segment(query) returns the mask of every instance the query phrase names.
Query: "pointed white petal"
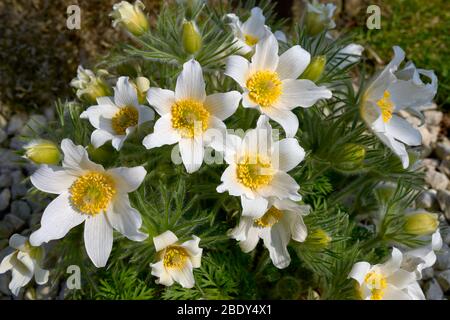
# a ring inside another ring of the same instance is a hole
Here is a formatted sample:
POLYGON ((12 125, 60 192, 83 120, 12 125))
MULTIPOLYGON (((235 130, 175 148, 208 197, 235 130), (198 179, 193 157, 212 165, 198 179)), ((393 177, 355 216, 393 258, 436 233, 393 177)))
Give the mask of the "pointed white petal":
POLYGON ((69 199, 69 193, 63 193, 51 202, 46 208, 42 216, 40 229, 32 233, 30 237, 30 242, 32 246, 39 246, 43 243, 53 240, 60 239, 65 236, 70 229, 80 224, 86 219, 86 215, 80 213, 75 211, 70 204, 69 199))
POLYGON ((403 289, 405 288, 412 283, 414 283, 416 279, 415 273, 414 272, 410 272, 400 269, 393 273, 387 278, 387 282, 393 285, 399 289, 403 289))
POLYGON ((232 164, 226 168, 222 174, 221 178, 222 184, 217 187, 217 191, 220 193, 227 191, 228 191, 230 195, 235 196, 240 196, 248 192, 247 188, 238 182, 236 176, 236 165, 232 164))
POLYGON ((187 260, 183 268, 181 269, 169 269, 168 271, 174 280, 175 281, 179 283, 183 288, 192 288, 195 284, 195 280, 193 274, 193 268, 190 260, 187 260))
POLYGON ((274 196, 280 199, 286 199, 288 198, 292 200, 297 201, 301 200, 301 196, 298 194, 299 186, 295 180, 288 174, 282 171, 277 171, 274 175, 271 182, 268 186, 261 188, 258 192, 261 196, 266 197, 270 197, 274 196))
POLYGON ((264 109, 263 110, 264 114, 266 115, 274 121, 281 125, 286 134, 286 137, 290 138, 295 136, 298 130, 299 124, 297 116, 293 112, 289 110, 278 109, 274 107, 269 107, 264 109))
POLYGON ((25 286, 29 283, 33 276, 32 272, 27 272, 23 273, 21 272, 17 269, 12 269, 12 278, 10 283, 9 284, 9 288, 13 294, 14 296, 18 296, 21 288, 25 286))
POLYGON ((253 218, 242 216, 239 221, 238 225, 233 229, 229 230, 228 235, 228 236, 239 241, 243 241, 247 239, 248 235, 249 232, 253 225, 253 218))
POLYGON ((140 125, 146 122, 154 120, 155 116, 155 112, 153 110, 146 106, 142 105, 140 105, 138 109, 139 114, 138 119, 138 125, 140 125))
POLYGON ((348 277, 354 279, 361 285, 364 281, 366 275, 369 271, 371 267, 371 265, 367 262, 358 262, 353 265, 351 272, 350 270, 350 272, 348 277))
POLYGON ((270 257, 274 266, 280 269, 286 268, 290 263, 291 259, 287 248, 290 238, 290 233, 288 228, 287 231, 282 223, 277 223, 270 228, 266 228, 265 232, 262 237, 265 245, 269 251, 270 257))
POLYGON ((175 92, 175 96, 176 100, 190 99, 194 99, 198 101, 203 102, 206 97, 205 84, 200 64, 196 60, 192 59, 183 64, 183 69, 177 80, 175 92))
POLYGON ((412 297, 411 297, 405 292, 397 288, 390 284, 388 284, 386 289, 384 291, 383 300, 412 300, 412 297))
POLYGON ((279 59, 278 54, 278 42, 274 35, 272 34, 261 40, 256 44, 255 53, 252 58, 250 66, 250 73, 255 72, 259 70, 266 70, 275 71, 277 67, 279 59))
POLYGON ((301 215, 297 213, 289 212, 285 212, 286 218, 287 227, 290 228, 291 235, 292 239, 296 241, 301 242, 305 241, 308 233, 307 232, 307 228, 305 224, 301 215))
POLYGON ((210 95, 206 97, 205 106, 208 111, 213 115, 220 119, 220 120, 224 120, 231 116, 237 109, 242 96, 238 91, 233 91, 225 93, 218 93, 210 95))
POLYGON ((254 250, 258 243, 260 238, 259 233, 260 233, 258 229, 253 227, 250 227, 247 234, 245 239, 239 241, 239 245, 241 249, 245 254, 254 250))
POLYGON ((156 251, 160 251, 165 248, 177 242, 178 240, 177 236, 172 232, 168 230, 161 234, 153 238, 153 240, 155 247, 156 251))
POLYGON ((156 283, 159 284, 167 286, 171 286, 174 282, 172 278, 165 268, 162 260, 154 264, 151 264, 151 274, 157 277, 156 283))
POLYGON ((241 87, 245 87, 249 70, 249 61, 241 56, 235 55, 228 57, 225 73, 228 77, 229 76, 235 80, 241 87))
POLYGON ((91 260, 97 268, 105 266, 109 257, 110 253, 112 249, 113 239, 113 230, 106 218, 105 213, 101 213, 96 215, 88 217, 85 222, 84 234, 84 238, 85 246, 87 253, 91 260))
POLYGON ((125 167, 114 168, 107 171, 113 178, 115 182, 116 186, 120 193, 129 193, 134 191, 138 189, 145 177, 147 173, 144 167, 140 166, 136 166, 138 167, 133 167, 129 168, 125 167))
POLYGON ((395 140, 394 138, 389 135, 382 133, 375 132, 375 133, 381 141, 395 153, 400 159, 402 163, 402 165, 404 169, 408 168, 409 164, 409 157, 404 144, 395 140))
POLYGON ((255 7, 251 9, 251 14, 247 21, 243 23, 241 29, 244 34, 248 34, 260 38, 265 34, 265 18, 262 11, 259 7, 255 7))
POLYGON ((99 120, 101 116, 110 119, 114 116, 119 109, 116 106, 112 105, 96 105, 90 107, 80 115, 80 118, 84 119, 88 119, 92 126, 96 128, 99 128, 99 120))
POLYGON ((48 282, 49 275, 49 271, 41 268, 36 264, 35 265, 34 274, 35 280, 37 284, 42 285, 48 282))
POLYGON ((297 139, 293 138, 287 138, 281 140, 274 143, 274 148, 272 162, 275 168, 287 172, 291 170, 297 166, 303 160, 305 156, 305 152, 303 148, 299 144, 297 139))
POLYGON ((163 115, 170 112, 172 107, 175 102, 175 92, 169 90, 157 88, 150 88, 147 93, 147 100, 150 105, 154 107, 157 113, 162 116, 163 115))
POLYGON ((38 189, 47 193, 60 194, 68 190, 77 177, 69 174, 63 169, 58 167, 45 165, 41 165, 38 170, 34 172, 30 178, 33 185, 38 189))
POLYGON ((120 77, 117 82, 116 86, 114 89, 114 99, 115 103, 118 107, 133 106, 138 106, 138 102, 137 93, 135 88, 129 81, 129 77, 120 77))
POLYGON ((191 261, 193 268, 197 268, 200 267, 202 253, 203 249, 199 247, 200 238, 194 235, 191 237, 194 239, 186 241, 180 245, 182 247, 186 249, 190 256, 191 261))
POLYGON ((176 130, 172 128, 171 115, 169 114, 163 116, 156 121, 154 128, 154 132, 146 136, 143 140, 143 145, 148 149, 150 149, 164 145, 170 145, 178 142, 181 138, 180 134, 176 130))
POLYGON ((422 144, 422 138, 419 130, 415 129, 410 123, 403 119, 395 115, 393 115, 391 119, 386 123, 386 127, 387 133, 396 139, 408 145, 412 146, 416 146, 422 144))
POLYGON ((276 72, 281 80, 290 79, 296 79, 300 76, 310 63, 311 57, 309 53, 298 45, 292 47, 286 51, 279 57, 279 61, 276 72))
POLYGON ((111 140, 113 139, 113 135, 109 132, 103 130, 97 129, 92 132, 91 138, 91 142, 94 147, 94 148, 98 148, 105 144, 106 142, 111 140))
POLYGON ((204 149, 202 139, 196 138, 190 139, 192 138, 182 138, 179 142, 180 153, 184 165, 188 173, 192 173, 198 170, 201 166, 203 161, 204 153, 204 149))
POLYGON ((142 224, 142 220, 141 216, 137 210, 131 207, 130 202, 128 195, 120 195, 113 204, 112 208, 109 209, 106 214, 108 220, 111 226, 122 234, 129 239, 135 241, 142 241, 146 239, 148 235, 139 231, 142 224))
POLYGON ((241 203, 243 208, 242 211, 242 215, 254 218, 259 218, 264 215, 268 208, 268 202, 265 198, 259 197, 254 199, 250 199, 245 196, 241 196, 241 203))
POLYGON ((386 277, 388 277, 399 269, 401 265, 403 258, 403 256, 400 250, 394 247, 393 246, 392 251, 391 258, 383 264, 379 265, 383 273, 386 277))
POLYGON ((17 253, 15 250, 14 252, 4 257, 1 263, 0 264, 0 274, 2 274, 10 270, 14 267, 12 263, 13 256, 17 253))
POLYGON ((309 80, 305 79, 296 80, 288 79, 282 81, 282 86, 283 90, 281 95, 274 105, 274 107, 281 109, 290 110, 296 107, 300 106, 305 108, 310 107, 315 104, 318 100, 323 99, 328 99, 332 97, 332 92, 324 86, 318 86, 313 82, 309 80))
POLYGON ((100 171, 104 170, 102 166, 98 164, 96 164, 89 160, 87 152, 84 147, 79 145, 77 146, 69 139, 63 139, 61 143, 61 148, 64 154, 64 158, 62 163, 64 167, 76 172, 83 170, 100 171))

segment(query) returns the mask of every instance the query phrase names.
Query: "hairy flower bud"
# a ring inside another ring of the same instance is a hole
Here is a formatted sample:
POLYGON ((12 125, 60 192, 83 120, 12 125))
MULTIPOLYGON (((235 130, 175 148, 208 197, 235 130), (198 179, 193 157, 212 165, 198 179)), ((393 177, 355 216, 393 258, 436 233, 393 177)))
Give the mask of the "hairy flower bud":
POLYGON ((77 70, 77 77, 72 80, 70 85, 76 89, 77 89, 76 94, 79 99, 84 100, 90 103, 96 103, 96 99, 99 97, 112 95, 112 89, 108 83, 102 78, 109 73, 105 70, 99 70, 98 75, 94 74, 91 70, 85 69, 80 65, 77 70))
POLYGON ((417 212, 419 213, 414 213, 410 215, 406 216, 405 220, 404 229, 407 233, 420 236, 424 235, 428 235, 434 233, 438 227, 439 223, 438 217, 436 214, 425 212, 417 212))
POLYGON ((202 44, 202 38, 200 33, 194 21, 189 21, 185 20, 183 23, 182 30, 182 40, 185 51, 190 54, 194 54, 195 53, 201 48, 202 44))
POLYGON ((328 234, 327 232, 322 229, 317 229, 312 231, 311 231, 308 236, 305 243, 309 245, 314 246, 320 248, 327 248, 332 239, 328 234))
POLYGON ((56 144, 49 140, 37 139, 38 140, 33 140, 24 146, 25 152, 25 157, 37 164, 46 164, 53 165, 58 164, 61 158, 61 154, 56 144))
POLYGON ((140 36, 149 30, 149 23, 147 18, 143 10, 145 7, 141 1, 137 0, 133 5, 126 1, 122 1, 119 3, 113 5, 113 11, 110 15, 113 19, 113 26, 121 25, 128 31, 132 34, 136 36, 140 36))
POLYGON ((351 143, 346 143, 340 151, 336 158, 334 165, 336 169, 343 171, 352 171, 360 168, 363 162, 366 153, 365 149, 362 145, 351 143))
POLYGON ((321 55, 323 56, 317 56, 312 59, 310 63, 306 69, 300 77, 302 79, 307 79, 312 81, 315 82, 320 79, 321 76, 325 68, 326 62, 326 56, 321 55))

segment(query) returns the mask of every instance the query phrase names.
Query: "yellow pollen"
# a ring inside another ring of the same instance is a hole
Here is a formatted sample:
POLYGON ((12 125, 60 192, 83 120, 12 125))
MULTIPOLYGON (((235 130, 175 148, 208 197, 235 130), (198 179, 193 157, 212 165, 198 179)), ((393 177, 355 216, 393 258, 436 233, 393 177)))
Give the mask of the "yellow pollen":
POLYGON ((258 71, 251 75, 246 82, 246 86, 249 91, 249 96, 252 101, 258 104, 262 107, 268 107, 273 105, 277 101, 280 96, 282 92, 282 83, 279 78, 277 73, 272 71, 265 70, 263 71, 258 71))
POLYGON ((270 161, 263 159, 260 155, 251 157, 249 156, 244 157, 243 161, 238 162, 236 174, 238 182, 249 188, 253 190, 258 189, 259 187, 268 185, 271 181, 273 177, 272 173, 272 169, 270 161))
POLYGON ((184 266, 189 256, 186 250, 183 248, 179 246, 169 246, 165 251, 165 253, 163 259, 163 263, 166 268, 178 269, 182 269, 184 266))
POLYGON ((206 109, 203 103, 190 99, 180 100, 172 105, 171 113, 172 117, 172 127, 178 130, 183 137, 187 138, 191 138, 195 136, 203 133, 208 127, 209 119, 211 114, 206 109))
POLYGON ((254 219, 254 224, 258 227, 264 228, 273 226, 275 224, 283 217, 283 212, 280 210, 272 206, 262 217, 258 219, 254 219))
POLYGON ((394 105, 391 99, 390 98, 390 93, 387 91, 385 91, 383 96, 384 97, 379 100, 376 103, 380 109, 382 114, 382 118, 385 123, 386 123, 392 118, 392 114, 394 109, 394 105))
POLYGON ((69 189, 70 197, 69 197, 71 205, 78 211, 84 214, 95 215, 106 210, 110 203, 116 193, 115 183, 111 177, 105 173, 95 172, 90 172, 78 178, 69 189))
POLYGON ((383 298, 384 294, 384 290, 386 289, 387 285, 386 277, 381 274, 382 273, 374 272, 373 271, 368 273, 365 277, 364 281, 371 291, 371 300, 380 300, 383 298))
POLYGON ((119 135, 123 135, 126 133, 126 129, 130 127, 136 126, 138 123, 138 112, 135 107, 129 106, 125 106, 127 107, 120 108, 120 110, 113 116, 112 121, 112 127, 115 132, 119 135))
POLYGON ((253 46, 258 43, 259 40, 258 37, 253 36, 249 34, 245 34, 244 36, 245 40, 245 43, 250 46, 253 46))

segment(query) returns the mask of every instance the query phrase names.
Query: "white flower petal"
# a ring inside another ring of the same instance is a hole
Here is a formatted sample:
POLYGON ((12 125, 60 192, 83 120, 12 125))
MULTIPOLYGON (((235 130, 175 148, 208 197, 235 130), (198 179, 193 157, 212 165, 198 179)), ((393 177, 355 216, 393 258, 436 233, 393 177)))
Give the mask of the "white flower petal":
POLYGON ((286 137, 294 137, 298 130, 299 124, 297 116, 293 112, 289 110, 278 109, 273 107, 269 107, 264 109, 263 110, 264 114, 274 121, 281 125, 286 134, 286 137))
POLYGON ((258 108, 258 104, 253 101, 250 97, 248 92, 244 92, 242 96, 242 104, 244 108, 258 108))
POLYGON ((183 64, 183 69, 177 80, 175 92, 175 96, 176 100, 190 99, 194 99, 200 102, 204 102, 206 97, 205 84, 200 64, 196 60, 192 59, 183 64))
POLYGON ((249 66, 250 64, 248 60, 241 56, 233 55, 227 59, 226 69, 224 73, 228 76, 234 79, 241 87, 245 87, 249 70, 249 66))
POLYGON ((61 143, 61 148, 64 154, 64 158, 62 164, 66 168, 71 170, 75 172, 79 172, 83 170, 98 171, 102 171, 104 170, 102 166, 98 164, 96 164, 89 160, 87 152, 84 147, 79 145, 77 146, 69 139, 63 139, 61 143))
POLYGON ((409 157, 404 144, 401 143, 397 141, 392 137, 389 135, 381 133, 375 132, 379 139, 397 155, 400 159, 402 163, 402 165, 404 169, 408 168, 409 164, 409 157))
POLYGON ((157 113, 162 116, 167 113, 170 113, 172 107, 175 102, 175 92, 170 90, 163 89, 157 88, 150 88, 147 93, 147 100, 150 105, 154 107, 157 113))
POLYGON ((111 141, 112 142, 112 146, 118 151, 122 148, 125 141, 127 137, 126 135, 122 135, 118 136, 114 136, 111 141))
POLYGON ((310 107, 315 104, 318 100, 323 99, 328 99, 332 97, 332 92, 324 86, 318 86, 313 82, 309 80, 305 79, 296 80, 288 79, 282 81, 282 86, 283 90, 281 95, 274 105, 274 107, 281 109, 290 110, 296 107, 300 106, 305 108, 310 107))
POLYGON ((107 171, 113 178, 115 182, 116 186, 120 193, 129 193, 137 190, 143 181, 147 173, 144 167, 140 166, 136 166, 138 167, 133 167, 129 168, 125 167, 114 168, 107 171))
POLYGON ((35 265, 34 274, 35 280, 37 284, 42 285, 48 282, 49 275, 49 271, 41 268, 36 263, 35 265))
POLYGON ((264 215, 268 208, 268 202, 265 198, 259 197, 254 199, 250 199, 243 195, 241 197, 242 211, 242 215, 254 218, 259 218, 264 215))
POLYGON ((97 97, 96 100, 99 106, 103 106, 116 108, 117 111, 118 109, 113 100, 113 97, 109 97, 105 96, 103 97, 97 97))
POLYGON ((170 145, 180 141, 181 135, 172 127, 171 116, 172 115, 168 114, 163 116, 156 121, 154 128, 154 132, 148 135, 144 138, 142 142, 144 146, 148 149, 150 149, 164 145, 170 145))
POLYGON ((295 180, 288 174, 282 171, 279 171, 274 174, 270 184, 266 187, 262 188, 257 192, 264 197, 269 197, 273 196, 283 200, 288 198, 292 200, 297 201, 301 200, 301 196, 298 194, 299 186, 295 180))
POLYGON ((256 7, 252 8, 250 17, 243 23, 241 29, 244 34, 248 34, 260 38, 265 32, 265 18, 262 11, 260 7, 256 7))
POLYGON ((280 140, 274 143, 274 148, 272 162, 274 167, 280 170, 287 172, 291 170, 297 166, 303 160, 305 156, 305 152, 303 148, 299 144, 297 139, 293 138, 288 138, 280 140))
POLYGON ((393 115, 391 119, 386 123, 386 127, 387 133, 396 139, 408 145, 412 146, 416 146, 422 144, 422 138, 420 132, 416 129, 407 121, 395 115, 393 115))
POLYGON ((292 47, 283 53, 279 58, 279 62, 276 71, 278 75, 281 80, 288 79, 297 79, 304 71, 310 63, 311 57, 309 53, 298 45, 292 47))
POLYGON ((235 196, 242 196, 240 195, 245 194, 248 192, 247 188, 238 182, 236 176, 236 165, 232 164, 226 168, 222 174, 221 178, 222 184, 217 187, 217 192, 222 193, 226 191, 228 191, 230 195, 235 196))
POLYGON ((0 274, 2 274, 10 270, 14 267, 12 263, 13 256, 18 252, 16 251, 14 251, 14 252, 4 257, 1 263, 0 264, 0 274))
POLYGON ((405 288, 412 283, 414 283, 416 279, 416 276, 414 272, 410 272, 400 269, 393 273, 387 278, 387 282, 393 285, 399 289, 403 289, 405 288))
POLYGON ((201 263, 201 258, 203 250, 203 249, 199 247, 200 238, 194 235, 191 237, 194 239, 186 241, 180 245, 182 247, 186 249, 190 257, 190 258, 193 268, 199 268, 201 263))
POLYGON ((38 189, 47 193, 60 194, 68 190, 72 184, 76 179, 76 177, 67 173, 65 170, 59 167, 55 167, 46 165, 41 165, 38 170, 34 172, 30 178, 33 185, 38 189))
POLYGON ((256 44, 255 53, 252 58, 250 66, 250 71, 251 73, 255 72, 259 70, 264 70, 275 71, 277 67, 279 59, 278 54, 278 42, 274 35, 271 34, 265 38, 261 40, 256 44))
POLYGON ((204 147, 201 138, 182 138, 179 142, 179 147, 182 160, 187 172, 192 173, 198 170, 201 166, 203 161, 204 155, 204 147))
POLYGON ((98 129, 97 129, 93 131, 91 137, 91 142, 94 147, 94 148, 98 148, 105 144, 106 142, 111 140, 113 139, 113 135, 110 133, 106 131, 98 129))
POLYGON ((155 281, 157 282, 155 283, 167 286, 171 286, 174 282, 171 276, 166 270, 164 266, 163 261, 161 260, 154 264, 151 264, 151 274, 159 278, 155 281))
POLYGON ((13 294, 14 296, 18 296, 21 288, 25 286, 29 283, 33 276, 33 273, 29 271, 30 272, 22 273, 15 268, 13 269, 12 270, 12 278, 10 283, 9 284, 9 288, 13 294))
POLYGON ((387 284, 387 288, 384 291, 383 300, 412 300, 412 297, 411 297, 405 292, 395 287, 390 284, 387 284))
POLYGON ((353 265, 351 272, 350 270, 350 272, 348 277, 354 279, 361 285, 364 281, 366 275, 369 271, 371 269, 371 265, 367 262, 358 262, 353 265))
POLYGON ((65 236, 70 229, 80 224, 86 219, 86 215, 76 212, 71 206, 69 200, 69 193, 63 193, 51 202, 45 209, 41 219, 41 228, 31 234, 30 239, 31 246, 39 246, 43 243, 53 240, 60 239, 65 236))
POLYGON ((137 93, 135 88, 129 81, 129 77, 120 77, 117 82, 116 86, 114 89, 114 99, 115 103, 118 107, 133 106, 138 106, 138 102, 137 93))
POLYGON ((88 217, 85 221, 84 234, 84 238, 85 246, 87 253, 91 260, 97 268, 105 266, 109 257, 110 253, 112 249, 113 241, 113 230, 107 219, 105 214, 101 213, 96 215, 88 217))
POLYGON ((253 227, 250 227, 246 235, 245 239, 239 241, 239 245, 241 249, 245 254, 254 250, 258 243, 260 238, 258 229, 253 227))
POLYGON ((142 105, 141 104, 138 108, 139 115, 138 118, 138 125, 140 125, 146 122, 154 120, 155 116, 155 114, 153 110, 146 106, 142 105))
POLYGON ((19 250, 23 250, 25 246, 28 239, 27 238, 19 234, 14 234, 10 237, 9 242, 9 246, 15 249, 19 250))
POLYGON ((287 248, 290 238, 290 234, 289 229, 286 230, 284 225, 280 223, 276 223, 269 229, 268 227, 265 233, 263 233, 263 239, 265 245, 269 251, 270 257, 274 266, 280 269, 286 268, 290 263, 291 259, 287 248))
POLYGON ((153 238, 154 245, 157 252, 177 242, 178 240, 177 236, 172 232, 168 230, 163 233, 153 238))
POLYGON ((128 195, 122 195, 116 199, 112 207, 106 213, 107 218, 111 226, 122 234, 129 239, 135 241, 142 241, 146 239, 148 235, 139 231, 139 230, 142 225, 142 219, 140 213, 135 209, 131 207, 130 202, 128 195))
POLYGON ((287 225, 287 228, 290 228, 291 235, 292 239, 296 241, 301 242, 305 241, 308 233, 307 228, 305 224, 301 215, 302 214, 290 212, 285 212, 287 225))
POLYGON ((224 120, 231 116, 237 109, 242 96, 238 91, 232 91, 230 92, 213 94, 206 97, 205 106, 208 111, 213 115, 221 120, 224 120))
POLYGON ((80 118, 84 119, 88 119, 92 126, 96 128, 99 128, 100 124, 99 125, 99 120, 101 116, 106 117, 104 118, 112 119, 114 116, 119 110, 116 106, 106 105, 96 105, 90 107, 82 113, 81 112, 80 118))
POLYGON ((380 265, 380 267, 384 276, 388 277, 395 272, 400 268, 402 262, 403 256, 400 250, 394 247, 393 246, 392 251, 391 258, 383 264, 380 265))
POLYGON ((247 237, 250 229, 253 225, 253 218, 242 216, 239 221, 238 225, 234 228, 230 230, 229 229, 228 235, 232 238, 237 240, 238 241, 242 241, 246 240, 247 237))
POLYGON ((193 274, 193 267, 190 260, 187 260, 183 268, 181 269, 169 269, 168 271, 172 278, 177 282, 184 288, 192 288, 195 284, 195 280, 193 274))

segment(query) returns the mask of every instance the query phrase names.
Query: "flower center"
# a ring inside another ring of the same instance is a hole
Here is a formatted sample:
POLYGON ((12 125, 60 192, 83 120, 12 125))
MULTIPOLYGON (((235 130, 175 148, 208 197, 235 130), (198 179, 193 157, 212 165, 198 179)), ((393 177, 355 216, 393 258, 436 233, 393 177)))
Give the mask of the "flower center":
POLYGON ((384 290, 387 286, 386 277, 381 274, 382 273, 376 272, 369 272, 365 277, 364 281, 371 291, 371 300, 380 300, 383 298, 384 294, 384 290))
POLYGON ((72 185, 69 190, 71 203, 79 212, 91 215, 95 215, 106 210, 116 192, 115 184, 112 178, 108 174, 97 172, 90 172, 78 178, 72 185))
POLYGON ((256 37, 249 34, 245 34, 244 36, 245 42, 247 45, 252 46, 253 46, 258 43, 259 39, 256 37))
POLYGON ((251 189, 255 190, 262 186, 268 185, 271 181, 273 177, 272 167, 270 161, 264 159, 258 155, 253 157, 247 156, 237 165, 237 169, 236 173, 238 182, 251 189))
POLYGON ((188 138, 192 138, 196 135, 202 134, 208 127, 208 125, 210 114, 206 109, 203 103, 190 99, 180 100, 173 104, 171 109, 172 119, 172 127, 178 130, 183 137, 188 138))
POLYGON ((252 101, 258 104, 262 107, 268 107, 274 104, 280 96, 282 92, 282 83, 279 78, 277 73, 272 71, 265 70, 263 71, 258 71, 251 75, 247 81, 246 85, 249 92, 249 96, 252 101))
POLYGON ((376 104, 377 104, 381 111, 383 121, 386 123, 392 118, 392 114, 394 109, 394 105, 391 99, 390 98, 390 93, 387 91, 385 91, 383 96, 384 97, 379 100, 378 100, 376 104))
POLYGON ((255 226, 263 228, 270 227, 277 223, 283 216, 283 212, 280 210, 272 206, 262 217, 258 219, 254 219, 254 222, 255 226))
POLYGON ((115 132, 119 135, 123 135, 126 133, 126 129, 130 127, 136 126, 138 123, 138 112, 135 107, 129 106, 127 106, 122 108, 113 116, 112 121, 112 127, 115 132))
POLYGON ((183 268, 189 256, 187 252, 184 248, 177 246, 169 246, 166 250, 163 259, 163 263, 166 268, 181 269, 183 268))

